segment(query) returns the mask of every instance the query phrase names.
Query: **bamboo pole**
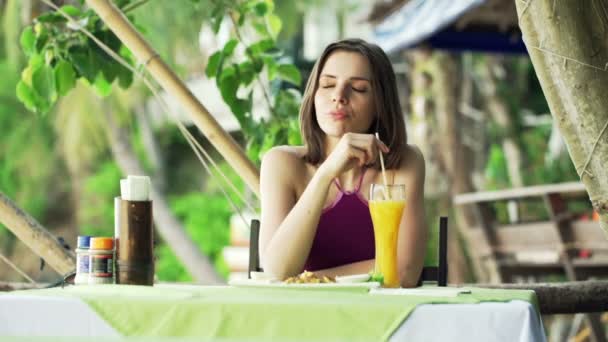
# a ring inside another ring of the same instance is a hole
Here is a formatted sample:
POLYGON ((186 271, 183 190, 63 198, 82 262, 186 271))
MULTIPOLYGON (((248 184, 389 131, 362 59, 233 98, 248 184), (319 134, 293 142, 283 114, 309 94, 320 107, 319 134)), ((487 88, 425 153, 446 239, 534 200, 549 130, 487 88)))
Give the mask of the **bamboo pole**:
POLYGON ((117 7, 110 0, 87 0, 87 4, 95 11, 106 24, 145 66, 149 72, 163 88, 167 93, 176 98, 181 105, 190 113, 195 124, 225 159, 235 170, 254 193, 259 196, 259 173, 256 167, 247 157, 243 151, 232 138, 219 124, 204 106, 196 98, 184 84, 159 56, 157 52, 151 47, 117 7))
POLYGON ((10 199, 0 192, 0 223, 2 223, 37 255, 44 259, 54 270, 62 275, 75 270, 75 258, 74 253, 63 248, 57 239, 32 217, 20 209, 10 199))

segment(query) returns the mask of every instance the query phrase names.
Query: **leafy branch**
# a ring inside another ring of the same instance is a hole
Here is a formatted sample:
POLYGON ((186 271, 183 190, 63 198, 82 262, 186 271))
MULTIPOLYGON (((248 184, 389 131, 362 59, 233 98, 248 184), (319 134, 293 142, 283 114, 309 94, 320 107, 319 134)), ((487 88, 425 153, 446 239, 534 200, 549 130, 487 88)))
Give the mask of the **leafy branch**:
POLYGON ((261 155, 270 147, 281 144, 300 144, 300 140, 296 115, 301 102, 301 94, 293 89, 279 89, 275 91, 273 99, 268 93, 263 74, 269 82, 285 81, 299 88, 301 81, 300 71, 290 62, 281 61, 282 53, 275 43, 282 27, 282 20, 274 14, 274 3, 270 0, 249 0, 226 5, 220 1, 215 2, 212 14, 212 29, 217 35, 223 21, 227 16, 232 23, 235 38, 231 39, 219 50, 212 54, 206 68, 206 75, 211 78, 215 78, 223 99, 229 106, 239 122, 245 134, 249 138, 248 153, 251 159, 259 161, 261 155), (251 85, 255 80, 263 93, 269 112, 268 118, 257 121, 253 118, 253 89, 251 85), (241 30, 246 27, 252 27, 256 32, 258 40, 250 44, 246 42, 241 30), (236 56, 235 52, 240 47, 243 52, 241 56, 236 56), (239 96, 243 91, 247 92, 245 96, 239 96))
MULTIPOLYGON (((282 21, 274 12, 273 0, 217 0, 212 2, 211 25, 216 36, 223 21, 228 17, 231 21, 235 37, 226 42, 223 47, 210 56, 205 72, 207 76, 215 79, 223 99, 239 122, 248 142, 248 155, 255 161, 259 161, 261 153, 278 144, 300 144, 297 120, 297 114, 301 101, 301 93, 293 88, 301 85, 301 75, 297 68, 287 60, 277 45, 277 39, 282 27, 282 21), (263 92, 269 113, 259 120, 253 118, 253 85, 254 81, 263 92), (254 30, 256 38, 253 43, 246 42, 243 32, 245 28, 254 30), (284 89, 283 82, 292 84, 291 89, 284 89)), ((21 46, 28 59, 28 64, 22 72, 17 88, 18 99, 30 110, 42 114, 47 113, 59 98, 71 91, 79 80, 92 86, 100 96, 110 95, 115 80, 123 88, 130 88, 134 77, 131 71, 110 57, 91 39, 81 32, 79 28, 84 28, 113 51, 134 65, 134 60, 130 52, 94 11, 84 6, 84 0, 80 0, 81 8, 70 5, 61 6, 60 10, 75 19, 76 24, 63 16, 58 10, 44 13, 35 19, 32 25, 25 28, 21 36, 21 46)), ((115 5, 125 12, 132 12, 149 0, 114 0, 115 5)), ((133 15, 128 15, 129 21, 134 22, 133 15)))

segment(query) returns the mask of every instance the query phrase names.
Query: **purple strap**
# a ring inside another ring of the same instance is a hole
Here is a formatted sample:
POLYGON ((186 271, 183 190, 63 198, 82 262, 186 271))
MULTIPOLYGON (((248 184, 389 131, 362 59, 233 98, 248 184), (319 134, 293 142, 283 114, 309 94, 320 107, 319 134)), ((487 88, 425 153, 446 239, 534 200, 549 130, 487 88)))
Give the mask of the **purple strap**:
POLYGON ((351 192, 344 191, 339 182, 338 178, 336 178, 334 179, 334 183, 340 192, 345 193, 355 193, 359 192, 360 188, 362 184, 365 173, 367 169, 368 168, 364 168, 362 171, 358 184, 355 190, 351 192))

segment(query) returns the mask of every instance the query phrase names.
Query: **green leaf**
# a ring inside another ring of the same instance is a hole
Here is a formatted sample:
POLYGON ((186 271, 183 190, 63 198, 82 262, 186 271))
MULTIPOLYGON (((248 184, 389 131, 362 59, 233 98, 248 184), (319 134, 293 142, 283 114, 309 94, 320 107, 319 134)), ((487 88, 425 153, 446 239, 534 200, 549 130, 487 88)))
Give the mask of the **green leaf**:
POLYGON ((269 32, 271 36, 274 40, 276 40, 282 28, 282 21, 278 16, 274 14, 270 14, 267 18, 267 23, 269 28, 269 32))
POLYGON ((220 83, 225 81, 225 79, 233 77, 236 78, 237 74, 237 69, 238 65, 234 64, 233 64, 222 70, 221 73, 218 78, 220 83))
POLYGON ((39 16, 34 20, 39 23, 62 23, 67 21, 67 19, 60 14, 55 12, 48 12, 39 16))
POLYGON ((379 273, 372 273, 370 279, 370 281, 375 282, 380 282, 378 283, 383 284, 384 280, 384 278, 383 274, 379 273))
POLYGON ((259 2, 254 5, 254 12, 257 16, 262 17, 266 15, 267 12, 268 14, 269 9, 268 5, 264 2, 259 2))
POLYGON ((205 72, 207 77, 212 78, 217 76, 221 61, 222 61, 223 57, 222 51, 217 51, 209 58, 207 66, 205 72))
POLYGON ((242 14, 240 14, 239 17, 237 24, 240 27, 242 27, 245 22, 246 16, 242 14))
POLYGON ((57 98, 57 94, 55 82, 54 71, 51 67, 46 65, 42 65, 33 72, 32 77, 32 87, 35 92, 40 95, 40 97, 46 100, 50 103, 53 103, 57 98))
POLYGON ((21 35, 20 40, 21 46, 25 54, 28 56, 32 55, 35 51, 35 47, 36 37, 33 30, 32 26, 27 26, 23 31, 21 35))
POLYGON ((64 12, 70 16, 75 17, 77 17, 81 15, 81 11, 78 8, 71 5, 65 5, 60 8, 63 12, 64 12))
POLYGON ((34 48, 36 52, 41 52, 44 48, 49 40, 49 37, 48 30, 42 26, 42 28, 37 31, 36 34, 36 39, 35 46, 34 48))
POLYGON ((274 58, 270 56, 263 56, 262 59, 266 65, 267 69, 268 77, 270 81, 274 80, 277 76, 278 66, 278 64, 274 58))
POLYGON ((225 6, 215 3, 214 8, 211 13, 211 19, 212 29, 215 34, 217 34, 218 33, 222 23, 226 10, 225 6))
POLYGON ((266 24, 262 22, 254 22, 252 25, 255 30, 259 35, 263 36, 267 36, 269 35, 268 28, 266 24))
POLYGON ((98 71, 95 64, 95 59, 93 53, 90 49, 79 46, 79 47, 70 50, 70 54, 69 57, 74 67, 79 74, 79 76, 83 77, 89 81, 90 83, 94 83, 97 75, 98 71))
POLYGON ((123 67, 118 76, 119 81, 119 85, 122 89, 126 89, 130 87, 133 81, 133 72, 123 67))
POLYGON ((281 64, 280 66, 279 64, 277 71, 280 78, 293 84, 297 86, 300 86, 301 82, 301 76, 299 70, 292 64, 281 64))
POLYGON ((56 88, 60 96, 64 96, 75 86, 76 80, 76 75, 74 70, 71 64, 64 60, 60 60, 57 64, 54 69, 55 75, 56 88))
POLYGON ((110 94, 112 89, 111 84, 111 83, 106 80, 103 73, 98 73, 93 84, 95 90, 96 90, 97 94, 101 96, 101 97, 105 97, 109 95, 110 94))
POLYGON ((28 110, 39 113, 45 113, 49 111, 51 106, 51 101, 48 100, 41 97, 33 88, 29 86, 22 80, 17 85, 16 93, 17 97, 25 106, 28 110))
POLYGON ((246 61, 240 64, 239 65, 239 73, 241 80, 242 84, 247 85, 251 84, 253 81, 255 77, 256 72, 255 72, 253 63, 250 61, 246 61))
POLYGON ((238 43, 238 40, 234 39, 230 39, 225 45, 223 49, 224 58, 227 58, 231 56, 232 55, 234 50, 238 43))
POLYGON ((275 48, 275 44, 273 40, 271 39, 263 39, 249 46, 247 49, 248 52, 255 56, 261 55, 261 54, 274 48, 275 48))
POLYGON ((36 95, 33 91, 31 87, 26 84, 23 80, 22 80, 17 83, 16 92, 17 98, 23 103, 28 110, 32 111, 36 111, 36 95))

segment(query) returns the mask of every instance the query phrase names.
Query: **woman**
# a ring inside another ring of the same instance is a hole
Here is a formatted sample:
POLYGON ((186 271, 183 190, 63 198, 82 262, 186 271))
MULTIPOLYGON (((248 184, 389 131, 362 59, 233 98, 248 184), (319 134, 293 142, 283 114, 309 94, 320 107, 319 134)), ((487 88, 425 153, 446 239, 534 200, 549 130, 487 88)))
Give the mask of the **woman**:
POLYGON ((402 287, 415 287, 422 268, 426 249, 427 233, 423 203, 425 169, 423 157, 418 148, 407 144, 405 126, 399 103, 394 72, 387 56, 379 47, 359 39, 349 39, 330 44, 321 55, 313 69, 306 88, 300 114, 301 133, 306 146, 293 147, 289 146, 274 147, 264 155, 261 168, 261 204, 260 259, 265 271, 281 279, 295 275, 305 270, 328 276, 368 273, 374 266, 374 246, 373 227, 367 203, 370 184, 383 182, 378 154, 383 152, 389 183, 406 185, 406 205, 399 229, 398 244, 398 269, 402 287), (379 133, 380 140, 375 137, 375 132, 379 133))

